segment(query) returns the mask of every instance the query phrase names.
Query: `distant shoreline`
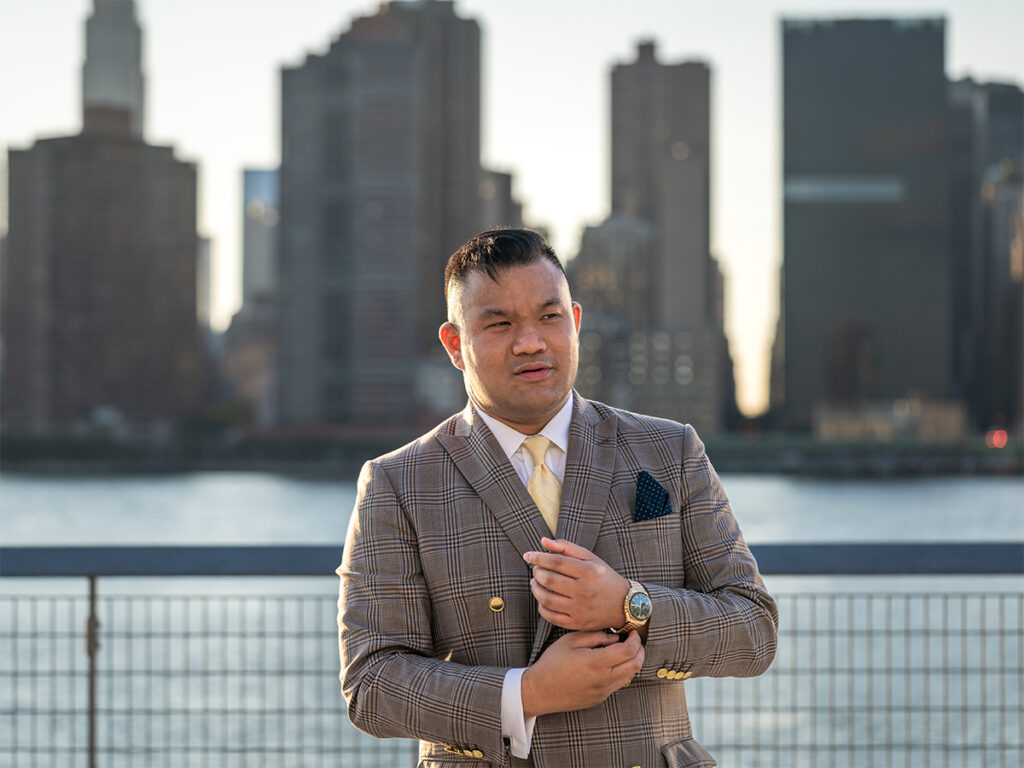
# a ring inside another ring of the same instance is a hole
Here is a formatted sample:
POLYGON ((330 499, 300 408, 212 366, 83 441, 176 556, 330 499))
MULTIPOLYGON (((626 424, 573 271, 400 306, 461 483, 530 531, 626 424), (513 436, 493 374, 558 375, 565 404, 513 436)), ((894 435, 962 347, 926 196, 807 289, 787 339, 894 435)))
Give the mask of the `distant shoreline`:
MULTIPOLYGON (((46 475, 102 474, 107 475, 173 474, 204 472, 258 472, 326 478, 356 477, 363 462, 401 446, 402 440, 356 441, 271 441, 245 440, 228 444, 220 441, 164 443, 121 442, 109 440, 67 440, 13 439, 8 436, 0 444, 0 472, 46 475)), ((808 437, 770 434, 751 438, 735 435, 711 436, 707 441, 707 452, 717 471, 727 474, 771 474, 850 478, 872 478, 958 475, 1024 476, 1024 453, 1018 443, 999 450, 985 448, 984 444, 950 445, 916 443, 870 444, 862 443, 838 444, 817 442, 808 437)))

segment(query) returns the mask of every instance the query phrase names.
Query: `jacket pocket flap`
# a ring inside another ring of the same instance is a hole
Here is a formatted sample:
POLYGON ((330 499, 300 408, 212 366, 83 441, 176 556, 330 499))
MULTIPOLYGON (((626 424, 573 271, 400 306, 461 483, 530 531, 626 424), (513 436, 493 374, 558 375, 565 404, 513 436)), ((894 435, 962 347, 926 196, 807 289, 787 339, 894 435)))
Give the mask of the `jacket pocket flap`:
POLYGON ((713 768, 718 764, 708 751, 693 738, 688 738, 662 746, 661 751, 667 762, 668 768, 713 768))

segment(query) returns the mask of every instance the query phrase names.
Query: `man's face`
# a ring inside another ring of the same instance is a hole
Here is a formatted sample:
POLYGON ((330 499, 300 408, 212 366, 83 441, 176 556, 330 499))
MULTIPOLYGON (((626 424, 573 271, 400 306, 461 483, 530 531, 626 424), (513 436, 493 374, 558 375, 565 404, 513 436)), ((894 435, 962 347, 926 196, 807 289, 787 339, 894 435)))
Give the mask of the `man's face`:
POLYGON ((490 415, 525 434, 536 434, 564 404, 575 379, 578 363, 578 332, 581 313, 579 305, 572 302, 565 276, 545 258, 531 264, 507 268, 497 273, 497 282, 482 272, 470 272, 461 288, 453 285, 449 298, 452 321, 441 326, 440 337, 454 365, 464 372, 467 389, 474 403, 490 415))

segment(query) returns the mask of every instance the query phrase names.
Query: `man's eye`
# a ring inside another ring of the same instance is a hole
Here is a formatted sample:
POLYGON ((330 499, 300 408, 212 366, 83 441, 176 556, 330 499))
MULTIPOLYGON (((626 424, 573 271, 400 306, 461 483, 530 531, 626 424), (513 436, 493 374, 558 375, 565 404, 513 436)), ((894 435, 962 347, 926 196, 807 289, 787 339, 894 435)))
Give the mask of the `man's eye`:
POLYGON ((511 324, 507 321, 497 321, 499 322, 492 323, 486 326, 488 328, 497 328, 509 326, 511 324))
POLYGON ((557 313, 550 313, 543 315, 541 319, 543 320, 557 318, 561 317, 561 314, 556 312, 557 313))

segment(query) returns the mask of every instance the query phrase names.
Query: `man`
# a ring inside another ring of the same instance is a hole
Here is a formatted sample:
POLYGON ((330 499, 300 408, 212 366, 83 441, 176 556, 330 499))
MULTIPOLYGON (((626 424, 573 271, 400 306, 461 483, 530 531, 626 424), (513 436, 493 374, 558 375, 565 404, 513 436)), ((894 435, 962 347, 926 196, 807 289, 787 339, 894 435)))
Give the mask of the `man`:
POLYGON ((582 398, 571 389, 577 370, 581 307, 572 301, 562 266, 546 242, 534 231, 502 229, 480 233, 451 256, 445 274, 448 320, 440 329, 440 340, 465 379, 468 407, 416 441, 363 466, 342 564, 339 616, 342 685, 352 723, 375 736, 420 738, 422 767, 478 765, 572 768, 714 766, 713 758, 692 738, 682 681, 693 676, 748 676, 763 673, 774 657, 778 616, 699 439, 690 426, 620 411, 582 398))

